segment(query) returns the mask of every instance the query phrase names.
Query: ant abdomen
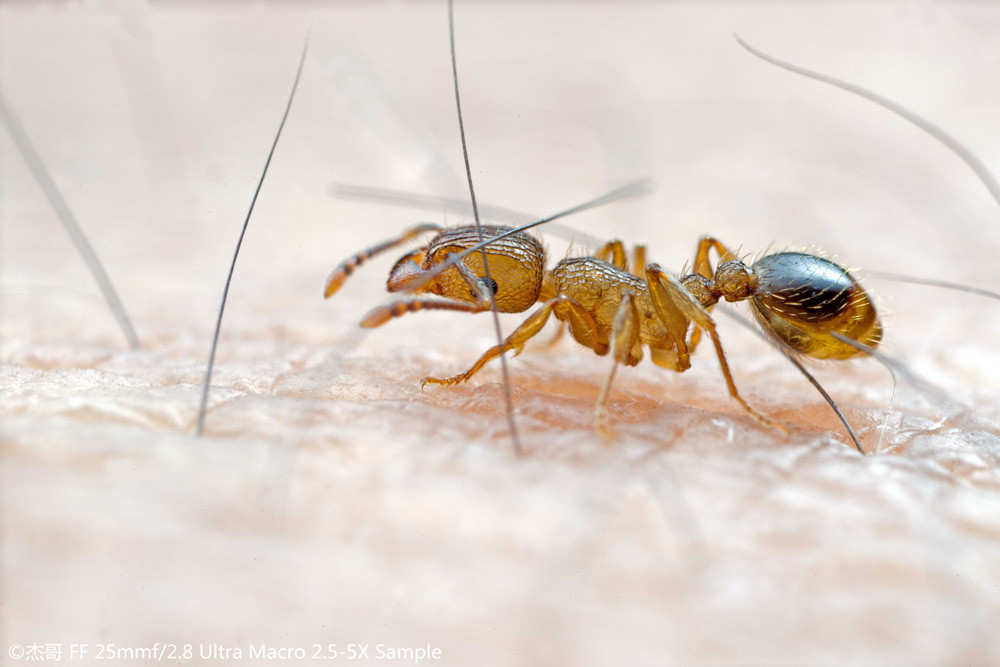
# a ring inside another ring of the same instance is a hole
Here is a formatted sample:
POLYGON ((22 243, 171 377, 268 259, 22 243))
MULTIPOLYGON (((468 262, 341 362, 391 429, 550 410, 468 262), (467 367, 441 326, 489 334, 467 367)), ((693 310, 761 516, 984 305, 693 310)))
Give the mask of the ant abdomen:
POLYGON ((874 306, 864 290, 846 269, 827 259, 809 254, 793 252, 783 252, 765 256, 753 264, 757 285, 752 298, 755 314, 764 328, 793 350, 817 359, 846 359, 859 353, 860 349, 833 336, 833 332, 868 347, 877 347, 882 335, 882 328, 874 306))

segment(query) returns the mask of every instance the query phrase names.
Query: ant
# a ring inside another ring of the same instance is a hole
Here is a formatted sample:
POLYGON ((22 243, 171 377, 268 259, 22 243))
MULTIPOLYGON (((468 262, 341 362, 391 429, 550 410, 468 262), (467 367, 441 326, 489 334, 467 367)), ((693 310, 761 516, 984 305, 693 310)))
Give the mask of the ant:
POLYGON ((603 356, 611 352, 615 361, 595 406, 594 425, 601 433, 610 434, 607 412, 608 398, 618 364, 634 366, 641 361, 645 344, 654 364, 678 372, 686 371, 703 330, 712 340, 730 395, 759 423, 788 432, 788 427, 759 413, 738 393, 710 312, 722 298, 731 303, 750 299, 755 317, 766 333, 792 352, 818 359, 847 359, 877 346, 882 337, 882 326, 870 298, 849 272, 834 262, 809 253, 783 252, 765 255, 748 265, 714 237, 702 237, 697 246, 692 273, 678 279, 654 263, 647 264, 645 246, 635 245, 630 267, 623 242, 614 239, 592 255, 566 258, 547 271, 544 247, 534 236, 509 227, 493 226, 466 226, 447 229, 425 222, 347 259, 334 269, 326 283, 325 298, 335 294, 355 269, 370 258, 426 233, 437 232, 427 244, 402 256, 392 268, 387 284, 388 291, 415 294, 372 309, 360 323, 365 328, 377 327, 396 317, 421 310, 451 310, 469 313, 489 312, 493 299, 499 312, 517 313, 542 303, 502 344, 490 348, 466 372, 446 378, 425 377, 421 383, 449 386, 467 381, 489 361, 509 350, 519 355, 527 341, 539 333, 553 313, 577 342, 603 356), (482 254, 471 251, 484 247, 491 273, 488 280, 482 254), (713 249, 718 257, 714 269, 709 256, 713 249))

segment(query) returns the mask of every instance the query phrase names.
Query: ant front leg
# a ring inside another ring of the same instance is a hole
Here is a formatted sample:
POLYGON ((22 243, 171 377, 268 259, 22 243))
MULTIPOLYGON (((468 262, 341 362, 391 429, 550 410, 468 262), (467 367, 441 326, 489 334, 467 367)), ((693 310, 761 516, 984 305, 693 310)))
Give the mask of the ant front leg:
MULTIPOLYGON (((679 314, 708 334, 712 341, 730 394, 750 416, 760 423, 787 433, 791 431, 785 424, 767 417, 753 409, 739 393, 734 382, 715 324, 707 310, 699 304, 678 280, 655 264, 650 264, 647 268, 647 280, 654 307, 669 330, 679 314)), ((683 345, 683 333, 681 338, 677 339, 679 345, 683 345)))
POLYGON ((598 337, 596 323, 592 315, 581 306, 567 296, 557 296, 528 317, 501 345, 495 346, 486 351, 470 369, 463 373, 443 379, 427 377, 422 380, 421 385, 434 384, 449 386, 465 382, 480 370, 484 365, 504 352, 511 351, 517 356, 528 341, 540 332, 554 311, 559 319, 568 322, 573 336, 580 342, 601 354, 607 353, 607 343, 602 343, 598 337))

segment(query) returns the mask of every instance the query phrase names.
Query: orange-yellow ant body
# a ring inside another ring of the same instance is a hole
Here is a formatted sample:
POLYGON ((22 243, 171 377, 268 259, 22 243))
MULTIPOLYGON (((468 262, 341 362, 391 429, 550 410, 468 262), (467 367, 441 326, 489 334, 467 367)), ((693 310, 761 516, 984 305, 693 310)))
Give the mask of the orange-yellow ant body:
POLYGON ((325 297, 334 295, 354 269, 373 256, 425 233, 438 232, 426 245, 404 255, 394 265, 387 283, 389 292, 410 292, 414 294, 375 308, 362 319, 363 327, 374 327, 409 312, 433 309, 478 313, 491 309, 491 293, 499 312, 516 313, 542 303, 503 343, 488 349, 468 371, 448 378, 425 377, 421 384, 453 385, 467 380, 504 351, 522 352, 525 343, 541 331, 551 315, 567 325, 574 340, 602 356, 610 351, 615 361, 595 407, 595 427, 608 433, 607 401, 617 365, 637 365, 647 346, 653 363, 676 372, 686 371, 703 330, 712 341, 731 396, 757 421, 786 431, 786 426, 755 411, 738 392, 710 311, 721 299, 732 302, 750 300, 756 319, 766 333, 794 353, 818 359, 846 359, 878 345, 883 329, 869 296, 847 270, 827 259, 806 253, 782 252, 766 255, 747 265, 716 239, 704 236, 698 243, 692 273, 678 279, 654 263, 646 263, 644 246, 636 246, 630 267, 622 241, 611 241, 591 256, 565 258, 547 271, 544 247, 532 235, 506 227, 482 226, 482 238, 474 225, 445 229, 430 223, 414 226, 399 236, 353 255, 338 266, 326 282, 325 297), (491 278, 486 281, 481 252, 470 252, 483 238, 489 242, 484 246, 491 278), (719 257, 713 269, 709 255, 712 249, 719 257))

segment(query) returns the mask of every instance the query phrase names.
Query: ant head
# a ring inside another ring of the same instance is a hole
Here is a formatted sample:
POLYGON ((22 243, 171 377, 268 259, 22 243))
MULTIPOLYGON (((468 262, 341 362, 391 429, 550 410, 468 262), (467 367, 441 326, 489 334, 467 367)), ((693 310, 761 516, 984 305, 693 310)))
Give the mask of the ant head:
MULTIPOLYGON (((466 302, 476 302, 479 289, 470 280, 478 280, 493 296, 499 312, 515 313, 524 311, 537 301, 545 271, 545 252, 541 243, 530 234, 518 233, 501 238, 496 238, 483 248, 466 254, 462 259, 465 275, 457 268, 449 268, 436 277, 437 293, 448 298, 466 302), (484 251, 488 261, 489 279, 483 257, 484 251)), ((479 231, 473 225, 448 229, 433 240, 426 252, 425 269, 442 264, 456 253, 460 253, 479 244, 481 238, 496 237, 511 230, 503 226, 483 225, 479 231)))
POLYGON ((875 347, 881 339, 882 329, 875 309, 866 293, 846 269, 827 259, 810 254, 791 252, 782 252, 763 257, 752 266, 759 282, 752 300, 755 314, 764 329, 793 350, 818 359, 844 359, 858 354, 859 349, 833 336, 833 332, 869 347, 875 347))

